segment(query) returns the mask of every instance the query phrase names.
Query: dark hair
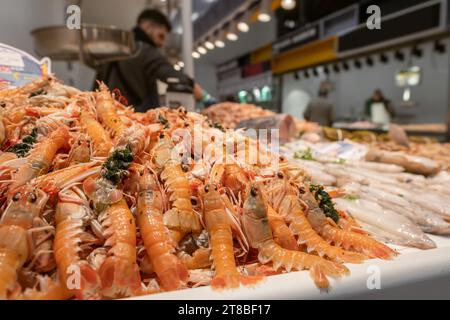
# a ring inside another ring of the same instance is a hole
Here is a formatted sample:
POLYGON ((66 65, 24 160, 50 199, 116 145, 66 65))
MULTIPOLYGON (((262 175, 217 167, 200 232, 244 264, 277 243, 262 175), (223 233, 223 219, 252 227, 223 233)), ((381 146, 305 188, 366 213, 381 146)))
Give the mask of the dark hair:
POLYGON ((161 12, 155 9, 146 9, 140 14, 137 20, 137 24, 139 25, 143 22, 146 21, 150 21, 158 25, 166 27, 169 32, 172 30, 172 26, 168 18, 161 12))

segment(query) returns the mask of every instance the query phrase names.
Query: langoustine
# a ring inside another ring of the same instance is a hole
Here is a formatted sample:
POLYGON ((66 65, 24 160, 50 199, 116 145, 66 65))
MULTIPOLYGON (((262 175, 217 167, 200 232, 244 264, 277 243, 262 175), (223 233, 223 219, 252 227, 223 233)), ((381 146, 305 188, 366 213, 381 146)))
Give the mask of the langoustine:
POLYGON ((282 267, 288 271, 308 269, 317 287, 323 289, 327 289, 330 285, 327 277, 341 277, 349 273, 348 269, 344 266, 337 262, 328 261, 320 257, 298 251, 294 251, 281 248, 273 239, 267 216, 267 209, 260 189, 257 185, 253 185, 250 193, 244 205, 243 226, 252 247, 259 250, 258 257, 260 262, 264 264, 272 261, 274 269, 278 269, 282 267))

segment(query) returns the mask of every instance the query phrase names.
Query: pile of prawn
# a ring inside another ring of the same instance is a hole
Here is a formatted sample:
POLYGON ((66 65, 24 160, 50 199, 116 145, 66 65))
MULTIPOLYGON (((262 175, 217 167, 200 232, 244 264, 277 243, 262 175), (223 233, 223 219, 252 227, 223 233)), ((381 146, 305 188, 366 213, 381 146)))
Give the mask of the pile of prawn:
POLYGON ((208 285, 219 290, 258 285, 266 276, 297 270, 308 270, 316 286, 321 289, 330 288, 330 279, 348 276, 350 272, 344 263, 360 263, 371 258, 392 259, 397 253, 364 232, 350 216, 326 203, 324 190, 312 185, 307 175, 298 167, 294 168, 277 155, 268 152, 259 142, 246 137, 242 133, 217 129, 203 116, 180 109, 174 110, 163 108, 137 114, 102 84, 98 92, 82 92, 62 84, 54 78, 45 78, 20 88, 0 91, 0 273, 0 299, 117 299, 208 285), (194 139, 181 139, 181 132, 190 134, 194 139), (251 164, 243 160, 255 155, 257 160, 251 164))

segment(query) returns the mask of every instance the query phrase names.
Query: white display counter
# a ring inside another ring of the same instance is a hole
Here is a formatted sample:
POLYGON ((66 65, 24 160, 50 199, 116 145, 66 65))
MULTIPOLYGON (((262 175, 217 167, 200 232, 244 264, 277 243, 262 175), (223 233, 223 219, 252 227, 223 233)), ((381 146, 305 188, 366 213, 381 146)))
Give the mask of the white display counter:
POLYGON ((208 287, 204 287, 167 293, 142 297, 138 299, 154 300, 234 300, 313 299, 450 299, 450 238, 430 236, 438 245, 437 249, 425 251, 395 247, 401 254, 391 261, 370 260, 360 265, 349 265, 351 275, 338 280, 331 280, 332 288, 325 292, 318 290, 306 271, 292 273, 269 277, 262 283, 253 288, 241 288, 237 290, 215 291, 208 287), (378 278, 381 289, 368 289, 368 283, 372 287, 376 286, 378 278))

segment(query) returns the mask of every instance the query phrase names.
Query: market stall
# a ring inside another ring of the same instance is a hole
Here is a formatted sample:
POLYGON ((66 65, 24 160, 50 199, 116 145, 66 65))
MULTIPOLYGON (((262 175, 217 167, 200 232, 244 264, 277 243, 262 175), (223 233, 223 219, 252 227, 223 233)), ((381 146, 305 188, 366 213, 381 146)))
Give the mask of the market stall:
MULTIPOLYGON (((259 1, 211 1, 205 9, 158 0, 158 9, 166 7, 167 15, 145 7, 133 31, 94 24, 30 28, 38 58, 10 45, 0 44, 0 300, 225 300, 450 299, 450 149, 447 120, 449 101, 448 9, 443 0, 416 1, 410 10, 389 1, 386 28, 375 37, 365 29, 365 3, 351 0, 321 8, 317 1, 259 1), (84 87, 74 80, 73 63, 95 68, 95 89, 84 87), (397 115, 379 88, 365 103, 366 91, 381 83, 402 104, 397 115), (270 36, 271 43, 251 49, 251 41, 238 48, 239 37, 265 39, 270 36), (173 26, 184 45, 163 45, 173 26), (393 33, 391 23, 404 23, 406 29, 393 33), (413 14, 427 22, 412 28, 413 14), (204 89, 202 81, 217 94, 216 98, 204 89)), ((99 10, 84 2, 82 7, 94 17, 99 10)))

